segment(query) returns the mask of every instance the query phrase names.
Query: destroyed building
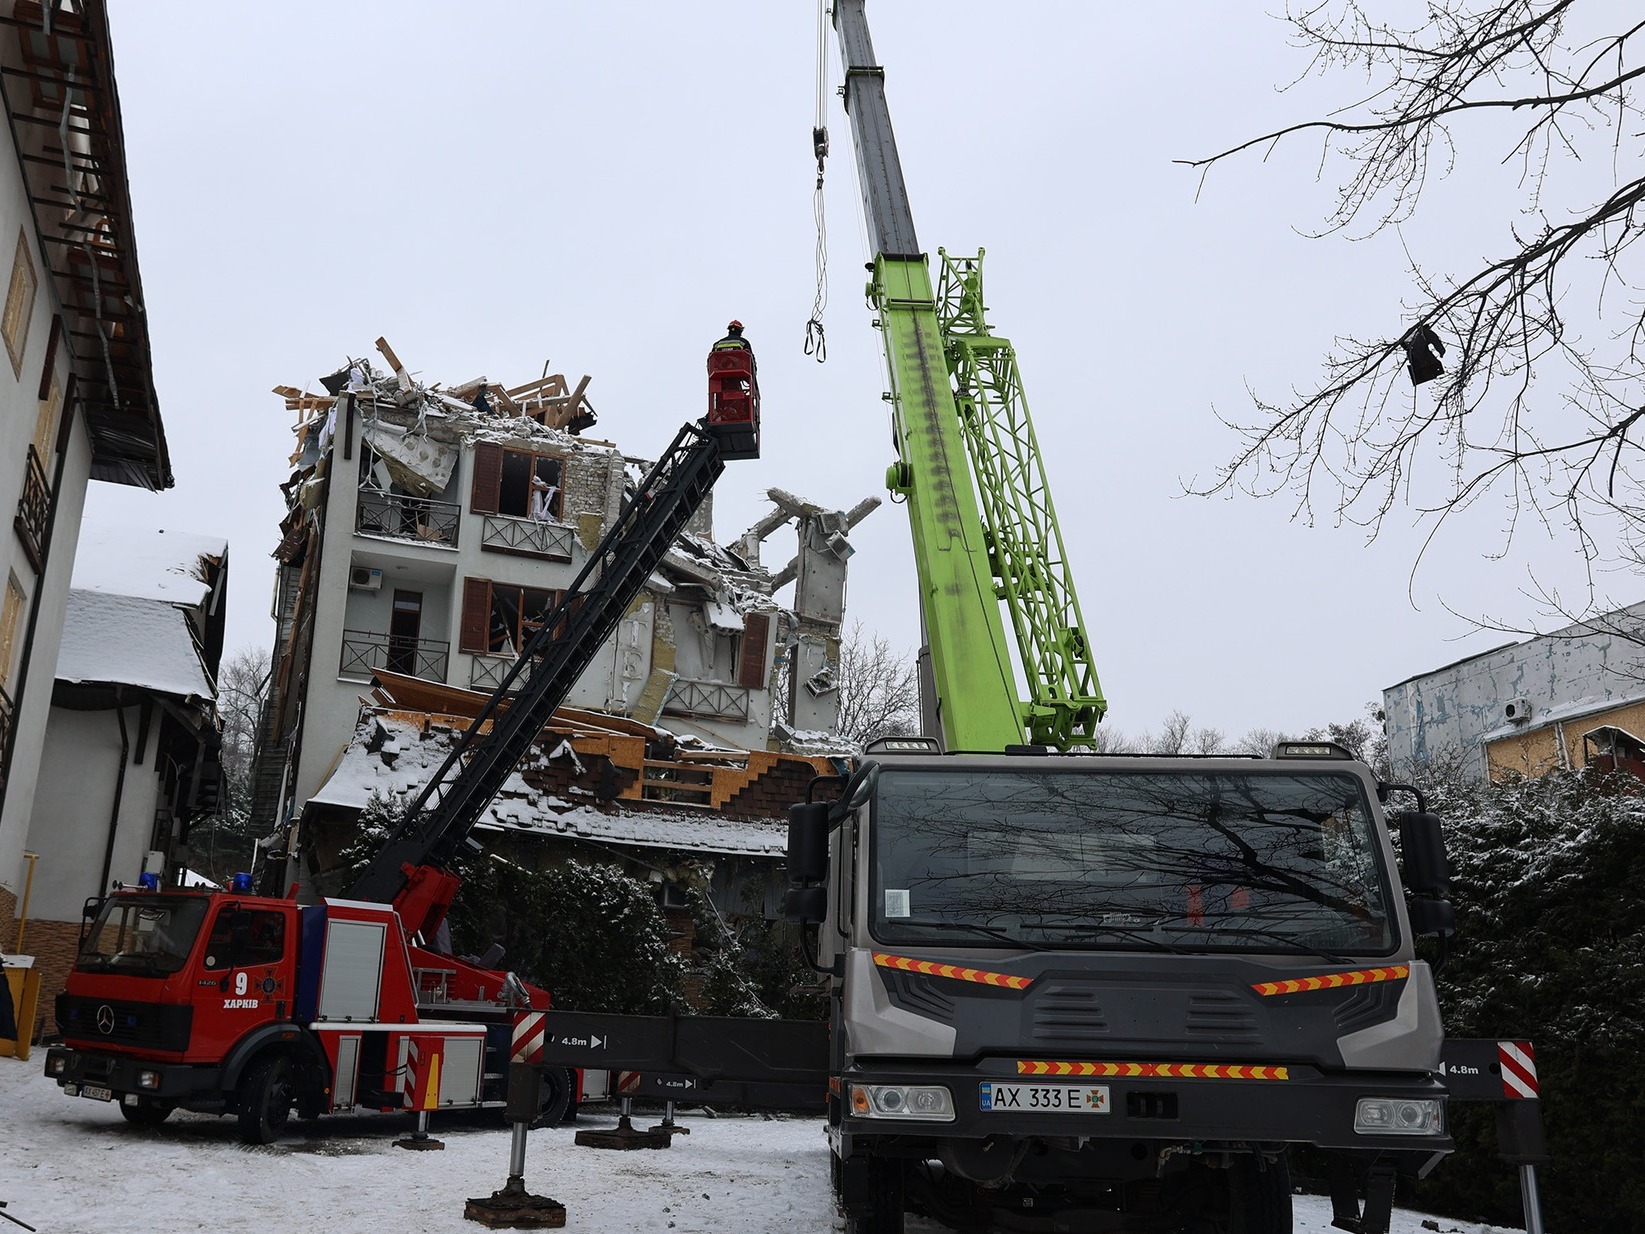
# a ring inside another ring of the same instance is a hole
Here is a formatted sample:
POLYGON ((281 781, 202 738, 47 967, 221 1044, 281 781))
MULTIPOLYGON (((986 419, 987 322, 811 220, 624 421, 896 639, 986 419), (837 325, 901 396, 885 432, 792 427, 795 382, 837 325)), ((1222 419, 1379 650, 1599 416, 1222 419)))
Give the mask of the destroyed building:
MULTIPOLYGON (((297 422, 273 600, 277 637, 254 777, 253 823, 269 833, 264 887, 295 879, 329 892, 328 877, 372 801, 404 805, 419 790, 585 562, 642 474, 643 463, 587 433, 597 423, 584 378, 574 385, 558 374, 509 388, 481 379, 447 387, 416 382, 381 339, 385 367, 358 359, 323 381, 324 393, 276 387, 297 422)), ((720 896, 749 899, 751 879, 774 913, 786 805, 802 798, 810 778, 836 770, 828 743, 849 530, 876 502, 842 514, 775 492, 776 512, 729 549, 712 539, 712 504, 705 502, 481 823, 485 844, 536 864, 577 846, 656 872, 691 857, 696 879, 720 896), (796 559, 775 573, 759 565, 760 541, 791 521, 800 533, 796 559), (774 728, 780 665, 791 652, 804 652, 787 714, 804 722, 774 728), (794 580, 803 616, 773 600, 773 591, 794 580)))

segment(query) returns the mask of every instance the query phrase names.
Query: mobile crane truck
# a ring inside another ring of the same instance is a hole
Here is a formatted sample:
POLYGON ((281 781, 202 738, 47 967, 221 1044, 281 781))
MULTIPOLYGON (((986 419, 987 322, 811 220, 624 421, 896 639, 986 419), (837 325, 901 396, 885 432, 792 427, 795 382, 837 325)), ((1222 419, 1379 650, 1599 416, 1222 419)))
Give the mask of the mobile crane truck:
POLYGON ((1438 823, 1414 788, 1417 809, 1392 815, 1402 833, 1406 898, 1384 808, 1392 790, 1344 750, 1324 743, 1286 742, 1269 759, 1108 757, 1091 753, 1101 699, 1011 346, 984 321, 980 259, 944 255, 937 287, 918 243, 861 0, 834 0, 850 119, 874 257, 869 295, 884 336, 897 455, 887 482, 909 507, 928 656, 927 736, 875 742, 837 796, 794 806, 790 821, 788 918, 816 928, 815 961, 829 981, 829 1133, 837 1198, 852 1234, 896 1234, 910 1208, 961 1229, 1284 1233, 1292 1227, 1287 1145, 1312 1145, 1327 1164, 1337 1225, 1366 1234, 1386 1234, 1397 1171, 1427 1171, 1451 1148, 1438 1069, 1442 1034, 1430 968, 1413 950, 1415 937, 1449 935, 1448 870, 1438 823), (1019 699, 1000 614, 1009 612, 1030 697, 1019 699))
MULTIPOLYGON (((357 1109, 414 1110, 500 1105, 518 1030, 551 1005, 547 991, 433 949, 432 943, 461 883, 450 867, 464 849, 479 849, 470 834, 487 806, 612 631, 730 459, 758 457, 759 406, 749 353, 710 356, 710 406, 703 422, 686 424, 634 492, 559 602, 386 841, 341 897, 310 905, 252 894, 249 876, 227 893, 158 889, 119 890, 89 910, 80 953, 55 1010, 65 1044, 48 1050, 44 1071, 71 1095, 116 1102, 127 1121, 156 1124, 176 1109, 236 1115, 245 1141, 269 1144, 281 1133, 293 1109, 310 1116, 357 1109)), ((551 1071, 542 1111, 549 1119, 571 1099, 572 1074, 551 1071)))

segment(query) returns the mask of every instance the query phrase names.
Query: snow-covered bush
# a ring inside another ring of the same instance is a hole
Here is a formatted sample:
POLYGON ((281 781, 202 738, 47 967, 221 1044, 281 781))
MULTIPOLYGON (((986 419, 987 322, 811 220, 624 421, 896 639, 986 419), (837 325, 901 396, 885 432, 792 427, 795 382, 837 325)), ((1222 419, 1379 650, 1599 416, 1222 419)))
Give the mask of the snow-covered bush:
POLYGON ((495 941, 507 949, 503 965, 551 992, 558 1009, 629 1014, 659 1014, 681 1005, 684 965, 670 950, 668 929, 649 885, 624 875, 617 866, 573 861, 539 872, 483 858, 471 863, 450 917, 454 948, 460 953, 482 953, 495 941))
MULTIPOLYGON (((1639 1169, 1645 1112, 1645 786, 1629 775, 1583 771, 1489 785, 1452 777, 1434 789, 1434 809, 1444 818, 1453 866, 1458 929, 1450 960, 1438 976, 1447 1032, 1454 1036, 1533 1040, 1536 1048, 1551 1163, 1540 1175, 1549 1228, 1645 1234, 1645 1172, 1639 1169)), ((1489 1106, 1454 1105, 1451 1116, 1460 1151, 1418 1188, 1418 1202, 1456 1217, 1516 1225, 1521 1215, 1515 1168, 1497 1158, 1494 1113, 1489 1106)))

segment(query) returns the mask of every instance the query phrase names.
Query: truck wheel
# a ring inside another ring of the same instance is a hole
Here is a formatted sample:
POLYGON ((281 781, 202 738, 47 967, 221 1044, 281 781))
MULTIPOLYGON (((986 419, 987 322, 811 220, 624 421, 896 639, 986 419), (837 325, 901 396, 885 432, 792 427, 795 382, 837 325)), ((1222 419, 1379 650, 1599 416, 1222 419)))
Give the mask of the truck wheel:
POLYGON ((127 1122, 139 1126, 155 1126, 165 1121, 174 1108, 168 1103, 148 1098, 142 1098, 135 1106, 122 1101, 119 1106, 121 1114, 127 1122))
POLYGON ((282 1134, 290 1119, 294 1098, 290 1063, 284 1056, 270 1056, 255 1063, 247 1073, 239 1092, 239 1130, 242 1141, 249 1144, 271 1144, 282 1134))
POLYGON ((565 1121, 570 1110, 575 1081, 571 1072, 565 1069, 551 1068, 541 1072, 539 1083, 539 1113, 530 1126, 535 1129, 560 1125, 565 1121))
POLYGON ((1258 1156, 1252 1155, 1241 1159, 1230 1171, 1232 1210, 1231 1234, 1291 1234, 1293 1228, 1292 1197, 1287 1160, 1283 1157, 1264 1163, 1258 1156))
POLYGON ((903 1234, 905 1206, 905 1163, 901 1160, 870 1157, 867 1162, 870 1196, 869 1204, 860 1211, 845 1210, 845 1234, 903 1234))

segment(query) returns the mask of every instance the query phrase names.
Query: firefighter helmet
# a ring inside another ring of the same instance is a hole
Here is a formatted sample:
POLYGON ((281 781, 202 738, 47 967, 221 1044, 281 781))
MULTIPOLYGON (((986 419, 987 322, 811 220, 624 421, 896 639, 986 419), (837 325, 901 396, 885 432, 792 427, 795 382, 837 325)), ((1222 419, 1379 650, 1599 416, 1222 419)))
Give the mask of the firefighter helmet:
POLYGON ((729 322, 727 329, 729 335, 740 336, 744 329, 743 324, 739 321, 734 319, 729 322))

